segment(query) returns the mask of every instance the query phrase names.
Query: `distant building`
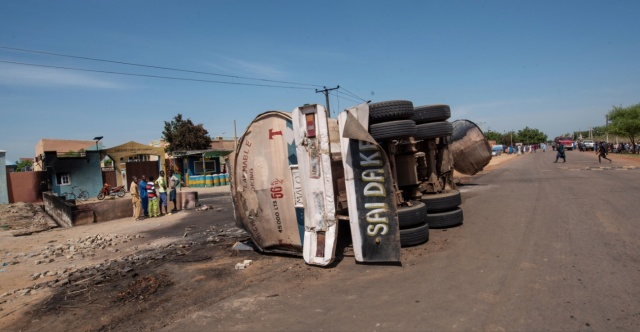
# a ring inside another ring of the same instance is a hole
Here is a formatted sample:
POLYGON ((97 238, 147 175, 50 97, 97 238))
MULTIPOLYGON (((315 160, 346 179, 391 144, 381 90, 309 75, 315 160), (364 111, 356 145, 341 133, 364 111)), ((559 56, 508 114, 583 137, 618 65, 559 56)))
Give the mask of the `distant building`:
POLYGON ((5 159, 5 168, 7 173, 15 172, 17 168, 17 164, 14 162, 7 159, 5 159))
POLYGON ((216 137, 212 139, 211 148, 211 149, 216 150, 224 150, 231 151, 235 150, 236 139, 232 138, 231 138, 216 137))
MULTIPOLYGON (((74 140, 52 139, 41 139, 37 144, 35 148, 36 155, 33 170, 36 171, 41 171, 45 170, 42 163, 43 158, 46 151, 53 151, 59 154, 66 154, 71 157, 75 154, 80 154, 84 151, 91 150, 96 150, 96 141, 90 140, 74 140)), ((98 149, 102 149, 101 143, 98 143, 98 149)))

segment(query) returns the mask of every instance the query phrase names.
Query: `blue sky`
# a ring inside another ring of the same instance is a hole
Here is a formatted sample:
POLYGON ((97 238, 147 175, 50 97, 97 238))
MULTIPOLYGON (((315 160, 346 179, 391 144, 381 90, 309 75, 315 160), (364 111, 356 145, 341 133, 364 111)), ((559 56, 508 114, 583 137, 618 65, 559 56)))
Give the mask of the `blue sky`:
POLYGON ((551 136, 605 124, 605 114, 615 105, 627 106, 640 102, 640 31, 637 23, 640 1, 236 1, 0 1, 0 46, 226 75, 220 76, 171 71, 26 52, 0 48, 0 80, 0 150, 6 150, 8 160, 34 156, 36 143, 42 138, 87 139, 102 135, 107 148, 133 140, 144 144, 161 137, 163 123, 179 113, 204 126, 212 136, 233 137, 235 119, 237 132, 240 136, 256 115, 269 110, 289 111, 306 103, 325 103, 324 94, 316 93, 315 88, 342 86, 330 99, 332 114, 359 103, 360 99, 376 101, 410 99, 415 105, 450 104, 454 119, 470 119, 486 130, 505 131, 534 127, 551 136), (161 79, 10 64, 5 61, 53 66, 236 83, 230 84, 161 79), (296 89, 242 85, 246 83, 296 87, 296 89), (283 84, 276 81, 310 84, 315 86, 283 84))

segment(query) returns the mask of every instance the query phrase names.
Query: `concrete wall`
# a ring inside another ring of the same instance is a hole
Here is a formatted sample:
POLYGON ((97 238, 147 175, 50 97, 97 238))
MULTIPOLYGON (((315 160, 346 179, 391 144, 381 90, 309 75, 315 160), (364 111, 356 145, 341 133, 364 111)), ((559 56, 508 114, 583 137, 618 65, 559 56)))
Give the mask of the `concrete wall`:
POLYGON ((95 222, 101 222, 124 218, 133 216, 133 209, 132 200, 128 197, 123 198, 107 199, 103 201, 94 203, 86 204, 82 204, 85 206, 89 206, 93 210, 95 217, 95 222))
POLYGON ((5 164, 6 162, 6 151, 0 149, 0 204, 9 204, 8 193, 7 176, 5 164))
POLYGON ((63 200, 61 197, 55 196, 50 192, 45 192, 43 195, 43 200, 46 212, 62 227, 70 227, 102 222, 129 217, 133 216, 131 199, 127 198, 108 199, 104 201, 76 205, 72 202, 63 200))
POLYGON ((72 203, 65 201, 59 197, 55 196, 50 192, 44 192, 43 195, 43 200, 45 211, 62 227, 71 227, 74 225, 73 220, 73 209, 74 205, 72 203))

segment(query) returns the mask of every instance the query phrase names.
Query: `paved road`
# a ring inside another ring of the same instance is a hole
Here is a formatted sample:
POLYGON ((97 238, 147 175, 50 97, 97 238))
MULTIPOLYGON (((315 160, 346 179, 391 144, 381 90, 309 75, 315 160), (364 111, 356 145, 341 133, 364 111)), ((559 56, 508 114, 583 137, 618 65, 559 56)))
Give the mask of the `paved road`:
POLYGON ((168 326, 166 330, 445 330, 461 331, 482 330, 530 331, 551 330, 640 330, 640 211, 637 206, 640 195, 640 166, 615 159, 613 164, 599 164, 593 153, 567 152, 568 163, 552 163, 555 155, 552 151, 517 157, 491 172, 470 178, 462 187, 465 219, 463 227, 432 231, 430 243, 402 251, 406 258, 402 266, 373 266, 356 264, 348 257, 329 270, 322 270, 323 278, 285 284, 275 275, 187 318, 168 326))

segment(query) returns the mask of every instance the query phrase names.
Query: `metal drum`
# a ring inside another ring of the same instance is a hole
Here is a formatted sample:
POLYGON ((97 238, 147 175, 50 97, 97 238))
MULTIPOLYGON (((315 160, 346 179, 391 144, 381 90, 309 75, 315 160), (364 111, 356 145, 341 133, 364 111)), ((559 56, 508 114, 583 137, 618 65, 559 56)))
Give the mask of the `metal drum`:
POLYGON ((453 128, 452 141, 450 148, 453 154, 454 170, 460 173, 468 175, 473 175, 481 171, 491 161, 491 148, 482 131, 476 124, 468 120, 457 120, 452 123, 453 128))
POLYGON ((206 175, 205 178, 205 185, 206 187, 210 187, 214 186, 214 176, 216 175, 206 175))
POLYGON ((212 176, 213 182, 213 186, 220 186, 220 175, 218 174, 213 174, 212 176))

